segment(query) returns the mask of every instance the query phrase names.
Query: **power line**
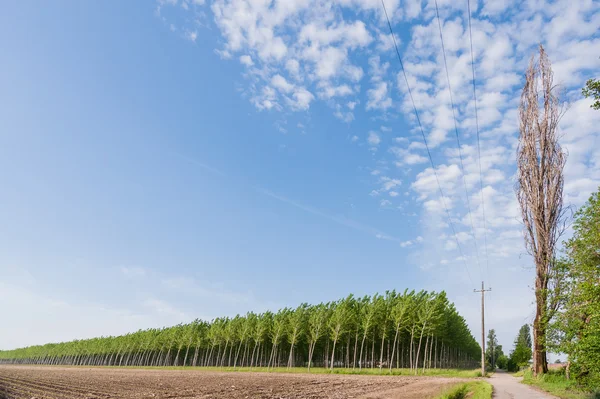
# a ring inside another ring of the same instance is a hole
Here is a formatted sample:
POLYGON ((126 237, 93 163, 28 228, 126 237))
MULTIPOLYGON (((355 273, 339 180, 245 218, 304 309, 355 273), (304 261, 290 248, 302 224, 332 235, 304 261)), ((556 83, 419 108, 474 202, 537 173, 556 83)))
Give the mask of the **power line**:
POLYGON ((428 144, 413 97, 397 44, 385 5, 384 0, 381 1, 395 49, 401 68, 407 87, 409 95, 418 124, 427 152, 437 184, 443 206, 445 210, 449 224, 451 228, 462 260, 466 269, 469 280, 473 283, 462 249, 459 242, 455 228, 446 205, 445 198, 430 150, 428 144))
POLYGON ((468 12, 468 20, 470 43, 472 78, 473 94, 474 98, 477 146, 480 181, 481 199, 483 219, 484 235, 484 245, 486 257, 486 271, 489 280, 489 258, 487 248, 487 229, 485 213, 482 172, 481 162, 480 139, 478 119, 477 101, 476 90, 474 62, 473 42, 472 38, 471 17, 470 0, 467 0, 468 12))
POLYGON ((474 239, 474 243, 476 251, 476 258, 479 271, 481 276, 482 273, 481 268, 479 252, 477 241, 477 238, 474 226, 468 191, 465 176, 465 171, 461 147, 458 130, 452 91, 448 68, 442 29, 437 0, 435 0, 435 6, 442 49, 444 63, 447 81, 450 97, 451 106, 454 124, 456 140, 457 144, 461 168, 462 174, 462 178, 465 191, 469 217, 472 231, 474 239))

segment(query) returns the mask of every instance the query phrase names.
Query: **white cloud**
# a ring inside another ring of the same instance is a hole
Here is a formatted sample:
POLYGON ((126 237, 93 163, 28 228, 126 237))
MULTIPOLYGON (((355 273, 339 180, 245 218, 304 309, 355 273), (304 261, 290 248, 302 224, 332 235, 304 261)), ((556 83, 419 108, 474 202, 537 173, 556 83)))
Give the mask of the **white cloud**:
POLYGON ((423 241, 423 237, 419 236, 418 236, 413 240, 409 240, 401 242, 400 241, 400 246, 404 248, 407 247, 409 247, 415 244, 422 243, 423 241))
MULTIPOLYGON (((391 34, 379 32, 377 38, 378 39, 377 50, 383 53, 388 52, 394 49, 394 42, 391 34)), ((400 38, 394 33, 394 37, 397 45, 400 46, 401 42, 400 38)))
POLYGON ((444 191, 445 195, 453 193, 459 180, 458 179, 461 174, 460 168, 455 163, 450 165, 440 165, 436 167, 436 174, 432 168, 427 168, 422 172, 419 173, 411 186, 419 194, 422 199, 435 194, 436 196, 439 191, 438 182, 444 191))
POLYGON ((380 182, 382 183, 382 189, 385 191, 389 191, 394 188, 401 185, 402 184, 401 180, 397 179, 394 179, 384 176, 380 178, 380 182))
POLYGON ((396 163, 397 166, 412 165, 422 164, 428 162, 428 158, 419 154, 414 153, 409 151, 409 150, 397 147, 391 147, 390 150, 396 156, 398 160, 396 163))
POLYGON ((323 84, 320 90, 319 94, 323 97, 328 99, 334 97, 342 97, 350 95, 354 93, 353 89, 349 86, 347 84, 343 84, 339 86, 335 86, 327 84, 323 84))
POLYGON ((185 33, 187 34, 185 35, 187 39, 193 42, 195 42, 197 38, 198 34, 196 31, 190 31, 185 33))
POLYGON ((304 88, 296 88, 293 94, 293 101, 290 102, 292 109, 297 110, 307 110, 311 102, 314 98, 314 95, 304 88))
POLYGON ((286 62, 285 67, 290 74, 295 77, 299 76, 300 70, 300 65, 297 59, 288 59, 286 62))
POLYGON ((291 84, 287 82, 287 81, 283 76, 279 75, 275 75, 271 80, 271 85, 279 90, 284 93, 289 93, 294 90, 294 85, 291 84))
MULTIPOLYGON (((417 122, 402 74, 397 74, 398 66, 379 0, 341 0, 334 6, 329 2, 315 0, 271 1, 215 0, 212 6, 215 22, 223 38, 221 50, 236 55, 248 55, 255 65, 247 65, 248 97, 257 108, 283 112, 308 109, 319 101, 327 105, 338 119, 346 123, 359 119, 369 127, 364 151, 371 151, 374 165, 362 165, 367 170, 388 171, 390 165, 396 165, 410 191, 404 196, 394 196, 393 178, 379 175, 373 180, 370 195, 379 197, 379 206, 389 207, 402 197, 405 216, 414 213, 410 206, 418 206, 426 256, 418 257, 415 263, 425 272, 448 273, 443 283, 470 284, 469 277, 486 277, 476 266, 475 244, 484 257, 484 235, 488 242, 490 274, 496 273, 494 282, 508 291, 528 295, 525 278, 517 290, 513 277, 499 278, 500 273, 509 274, 505 263, 526 264, 522 240, 519 236, 519 213, 513 191, 519 96, 524 71, 538 44, 543 43, 553 63, 555 80, 571 104, 561 123, 561 141, 569 156, 565 172, 565 197, 567 202, 579 205, 600 185, 600 112, 589 109, 589 100, 580 99, 581 87, 600 67, 600 39, 597 34, 600 23, 600 8, 591 0, 540 0, 526 2, 486 0, 472 6, 472 27, 477 100, 477 120, 473 91, 470 45, 465 5, 441 0, 439 6, 454 110, 451 103, 436 17, 431 3, 386 1, 394 28, 406 25, 407 33, 400 48, 409 83, 445 198, 441 200, 437 182, 420 137, 417 122), (472 276, 456 267, 463 268, 443 207, 443 201, 448 208, 472 276), (396 137, 387 138, 381 125, 393 126, 396 137), (271 79, 279 74, 287 84, 274 84, 271 79), (304 87, 305 101, 293 96, 304 87), (358 104, 367 110, 369 119, 362 117, 358 104), (456 132, 461 144, 462 160, 456 146, 456 132), (476 121, 479 129, 480 149, 477 145, 476 121), (483 210, 486 214, 484 231, 483 210)), ((498 319, 515 323, 514 317, 496 312, 498 319)), ((349 135, 351 142, 358 141, 358 136, 349 135)))
POLYGON ((427 212, 440 214, 445 216, 445 209, 451 210, 453 206, 453 201, 451 198, 444 196, 442 200, 442 198, 428 200, 423 203, 424 208, 427 212))
POLYGON ((371 131, 368 135, 367 142, 372 146, 377 146, 380 144, 381 140, 379 135, 375 132, 371 131))
POLYGON ((243 65, 250 66, 254 65, 254 63, 252 59, 249 55, 243 55, 239 57, 240 61, 243 65))
POLYGON ((374 88, 368 90, 367 95, 368 95, 368 99, 366 107, 367 110, 377 109, 382 110, 386 110, 392 106, 392 100, 390 95, 387 82, 381 81, 376 83, 374 88))

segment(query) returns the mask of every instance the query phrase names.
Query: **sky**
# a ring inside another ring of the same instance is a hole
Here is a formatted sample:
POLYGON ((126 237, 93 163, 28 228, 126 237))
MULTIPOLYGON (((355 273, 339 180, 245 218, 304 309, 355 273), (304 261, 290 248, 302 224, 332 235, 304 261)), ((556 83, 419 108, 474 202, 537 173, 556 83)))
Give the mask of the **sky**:
POLYGON ((493 289, 486 297, 486 329, 494 328, 507 353, 521 325, 533 322, 532 260, 524 248, 519 211, 514 192, 519 97, 525 69, 541 42, 553 64, 554 78, 567 110, 560 123, 561 145, 569 153, 565 173, 565 204, 577 209, 600 184, 600 116, 581 95, 581 87, 600 72, 600 3, 589 0, 471 1, 471 26, 477 108, 474 99, 467 2, 438 0, 439 26, 434 1, 384 0, 395 36, 390 36, 380 0, 163 0, 130 2, 6 2, 0 15, 0 282, 0 349, 128 332, 191 321, 338 299, 352 293, 360 296, 393 289, 445 290, 480 339, 480 282, 493 289), (444 196, 442 200, 392 40, 397 42, 421 125, 444 196), (481 159, 477 147, 477 124, 479 129, 481 159), (458 134, 464 169, 460 162, 458 134))

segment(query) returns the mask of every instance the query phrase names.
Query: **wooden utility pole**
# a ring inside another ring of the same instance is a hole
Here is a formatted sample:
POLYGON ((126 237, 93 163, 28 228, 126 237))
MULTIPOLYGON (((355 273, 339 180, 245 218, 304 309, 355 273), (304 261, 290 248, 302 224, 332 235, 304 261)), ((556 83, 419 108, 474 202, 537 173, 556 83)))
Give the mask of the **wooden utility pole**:
POLYGON ((481 354, 481 369, 482 377, 486 376, 485 375, 485 329, 484 306, 484 293, 487 291, 491 291, 491 288, 484 290, 484 283, 482 280, 481 290, 474 289, 474 292, 481 292, 481 321, 482 319, 481 346, 482 351, 481 354))

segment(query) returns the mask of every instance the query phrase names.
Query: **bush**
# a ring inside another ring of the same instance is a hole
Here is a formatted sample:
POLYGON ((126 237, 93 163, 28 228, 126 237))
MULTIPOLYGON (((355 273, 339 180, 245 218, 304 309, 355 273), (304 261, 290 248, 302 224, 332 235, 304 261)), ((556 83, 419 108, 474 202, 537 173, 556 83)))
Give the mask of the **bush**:
MULTIPOLYGON (((575 362, 570 365, 569 369, 569 373, 572 379, 576 381, 579 386, 586 388, 590 390, 597 389, 600 387, 600 374, 591 372, 587 369, 579 364, 575 362)), ((565 370, 563 370, 563 375, 565 374, 565 370)))
POLYGON ((511 372, 515 372, 519 371, 520 367, 519 366, 512 358, 508 358, 507 361, 507 371, 511 372))
POLYGON ((508 368, 508 362, 509 360, 507 356, 503 355, 502 355, 497 359, 496 363, 499 369, 507 370, 508 368))

